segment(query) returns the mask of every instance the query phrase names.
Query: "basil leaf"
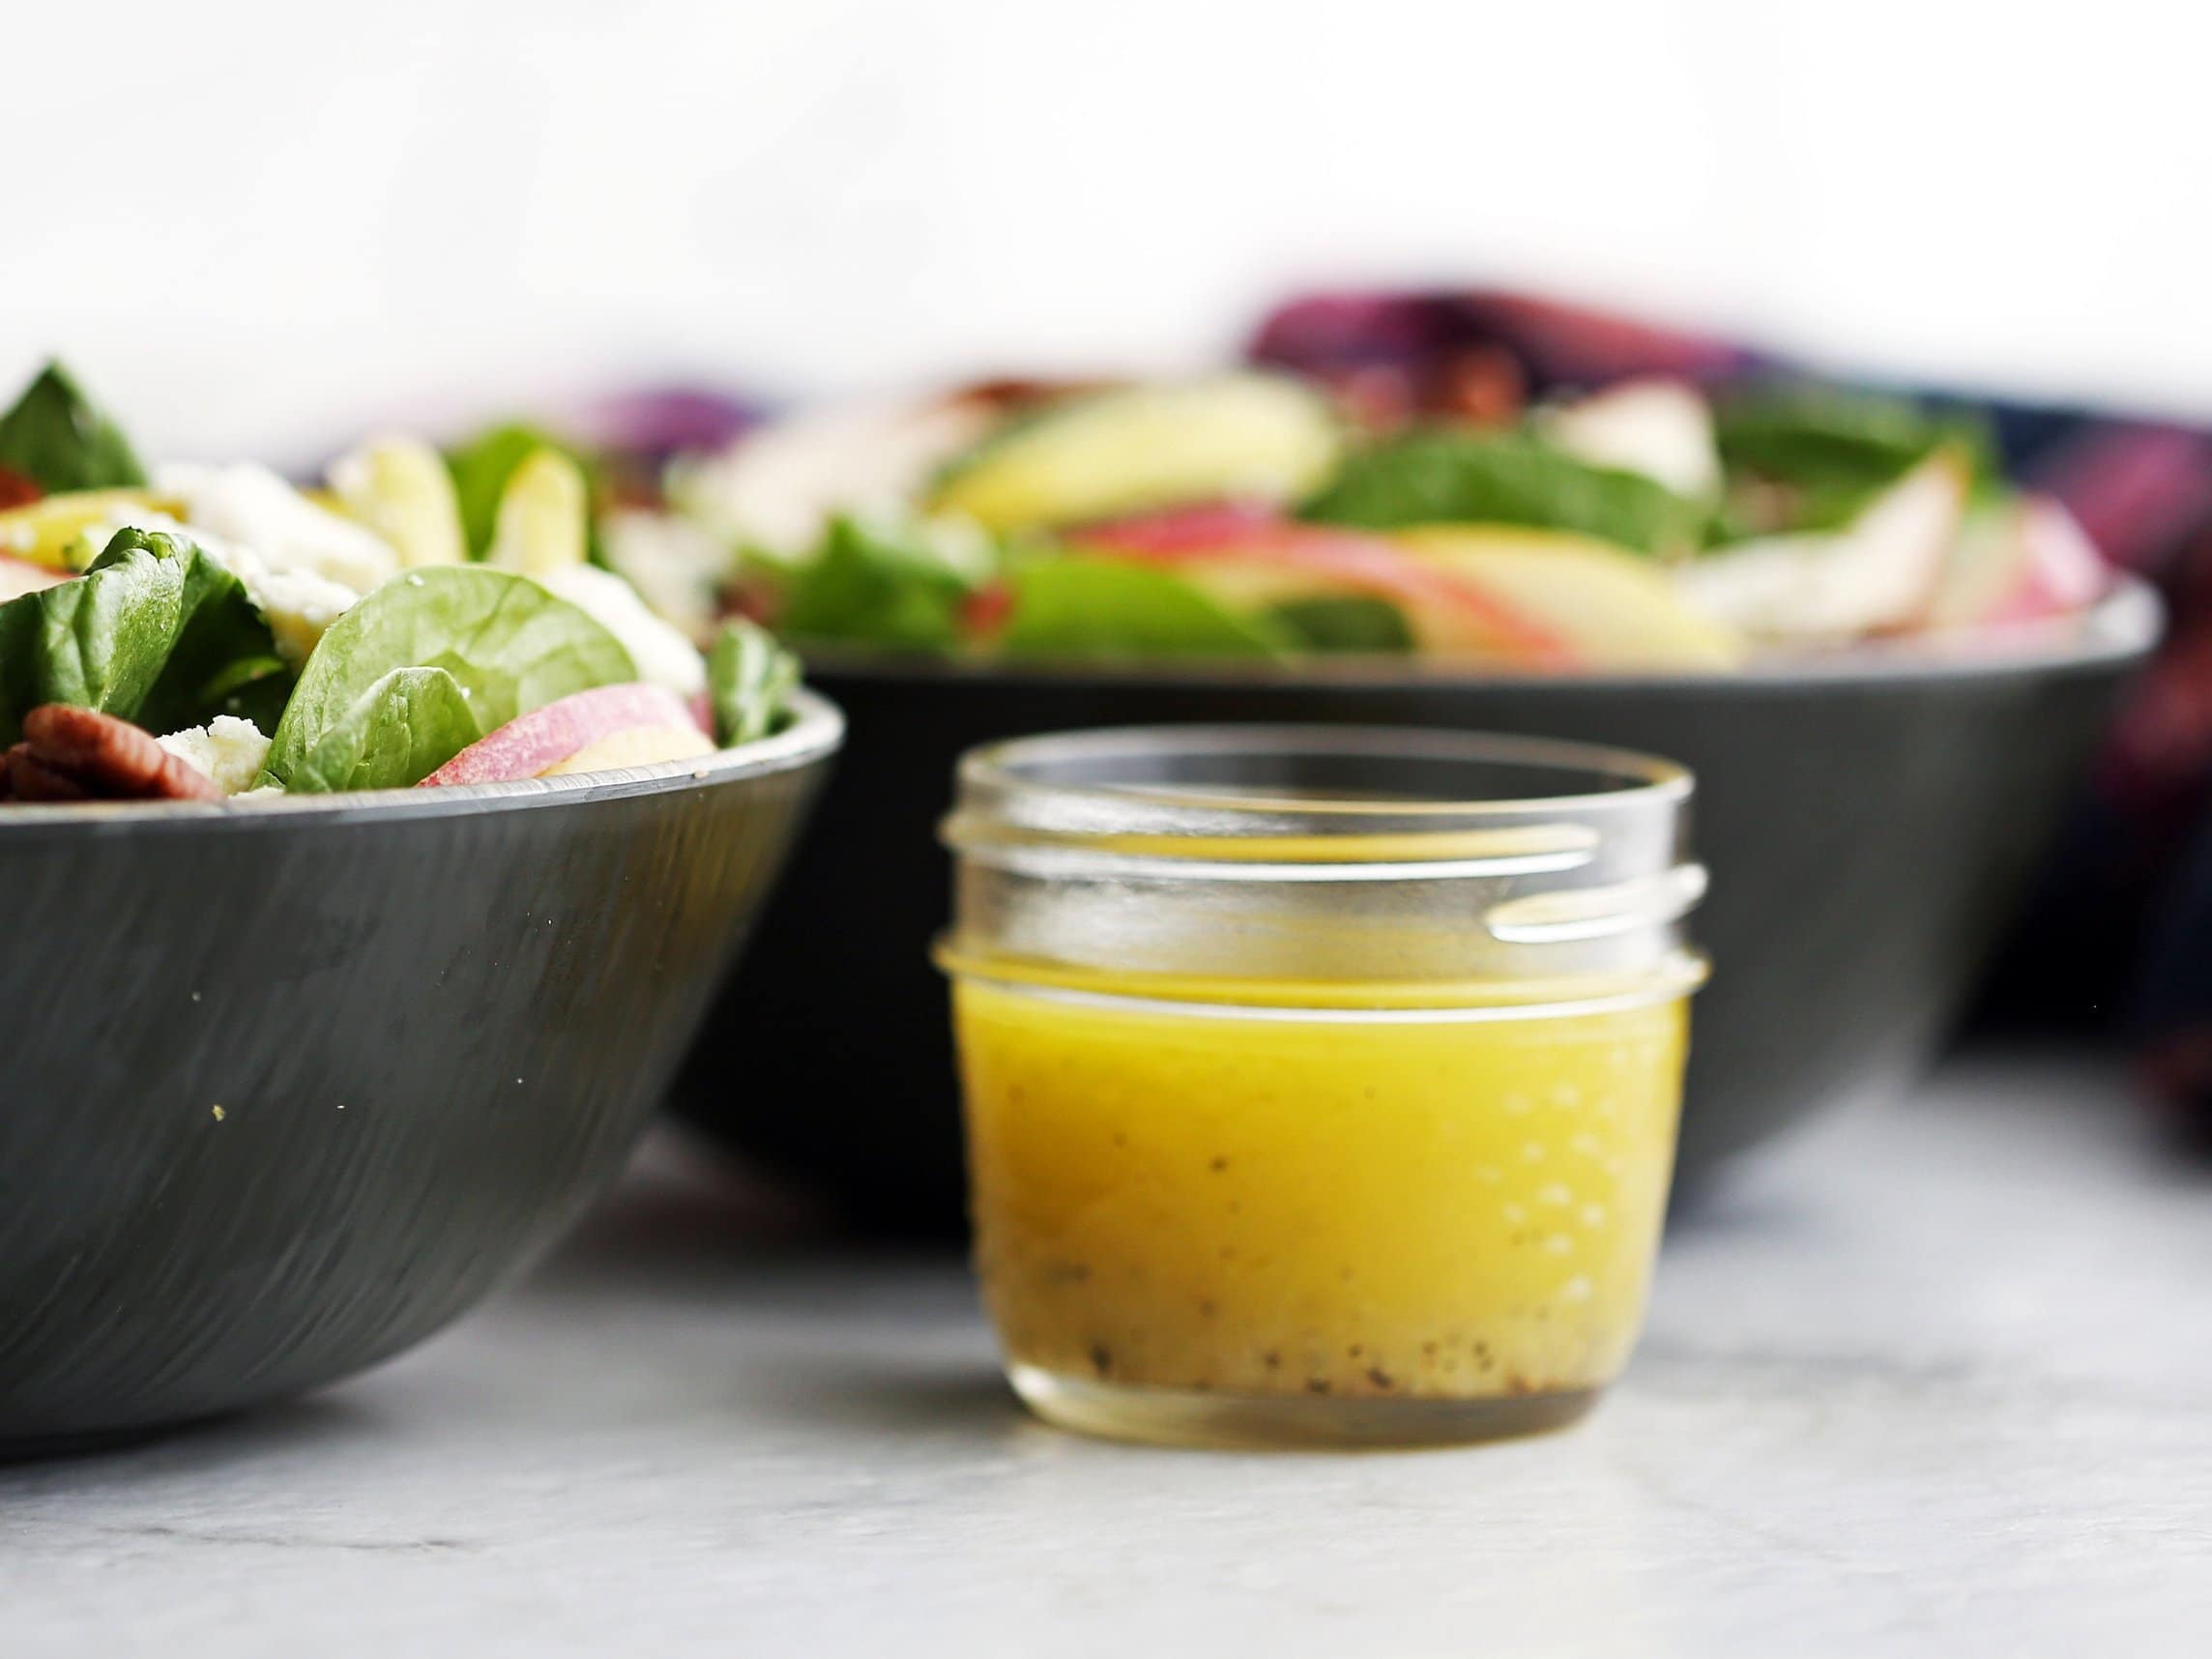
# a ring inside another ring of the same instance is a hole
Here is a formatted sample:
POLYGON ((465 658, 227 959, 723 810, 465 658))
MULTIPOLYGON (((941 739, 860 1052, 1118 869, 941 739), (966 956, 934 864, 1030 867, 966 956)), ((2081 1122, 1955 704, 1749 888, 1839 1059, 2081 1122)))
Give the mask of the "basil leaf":
POLYGON ((1013 568, 1011 618, 998 644, 1003 652, 1013 656, 1170 656, 1281 657, 1293 654, 1295 642, 1286 629, 1264 615, 1238 615, 1188 581, 1171 572, 1132 562, 1070 555, 1028 560, 1013 568))
POLYGON ((1703 538, 1707 509, 1641 474, 1594 465, 1522 434, 1470 434, 1431 430, 1409 433, 1351 456, 1330 484, 1307 503, 1302 515, 1308 519, 1376 529, 1459 523, 1508 524, 1573 531, 1658 556, 1691 550, 1703 538))
POLYGON ((1307 651, 1323 653, 1406 653, 1414 649, 1414 640, 1401 608, 1385 599, 1372 597, 1345 596, 1294 599, 1274 605, 1266 614, 1307 651))
POLYGON ((83 576, 0 605, 0 743, 18 740, 22 714, 44 703, 68 703, 135 720, 160 734, 198 723, 238 707, 262 708, 240 700, 264 680, 286 683, 268 627, 235 577, 188 539, 168 534, 119 531, 83 576))
POLYGON ((291 770, 289 788, 304 793, 411 787, 483 736, 460 681, 443 668, 410 667, 393 670, 375 681, 328 726, 291 770))
POLYGON ((783 723, 789 695, 800 681, 799 660, 758 625, 740 619, 725 623, 708 655, 709 687, 718 742, 726 747, 769 736, 783 723))
POLYGON ((120 429, 93 405, 59 363, 49 363, 0 421, 0 467, 31 479, 46 494, 146 484, 143 468, 120 429))
POLYGON ((907 650, 945 650, 959 641, 961 609, 974 588, 970 578, 941 558, 921 538, 904 538, 842 516, 831 523, 815 557, 793 574, 776 619, 786 637, 867 644, 907 650))
POLYGON ((441 668, 455 682, 479 730, 487 733, 516 716, 574 691, 637 680, 636 665, 614 635, 591 616, 527 577, 474 565, 414 570, 384 584, 352 607, 327 629, 308 659, 274 735, 263 780, 312 790, 331 769, 309 770, 309 758, 332 731, 354 717, 355 706, 395 668, 441 668))

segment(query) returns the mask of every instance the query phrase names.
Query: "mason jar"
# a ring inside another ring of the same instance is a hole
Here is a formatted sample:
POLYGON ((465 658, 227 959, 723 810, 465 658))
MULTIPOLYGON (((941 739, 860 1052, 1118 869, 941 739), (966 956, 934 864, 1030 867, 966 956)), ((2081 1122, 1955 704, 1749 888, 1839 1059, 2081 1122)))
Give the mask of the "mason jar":
POLYGON ((1123 1439, 1211 1444, 1420 1443, 1524 1433, 1573 1420, 1622 1369, 1640 1327, 1671 1176, 1691 995, 1706 970, 1682 934, 1705 877, 1687 853, 1691 776, 1667 761, 1579 745, 1437 731, 1226 726, 1108 730, 1010 741, 964 756, 945 838, 957 857, 955 918, 936 954, 952 980, 979 1273, 1014 1388, 1042 1418, 1123 1439))

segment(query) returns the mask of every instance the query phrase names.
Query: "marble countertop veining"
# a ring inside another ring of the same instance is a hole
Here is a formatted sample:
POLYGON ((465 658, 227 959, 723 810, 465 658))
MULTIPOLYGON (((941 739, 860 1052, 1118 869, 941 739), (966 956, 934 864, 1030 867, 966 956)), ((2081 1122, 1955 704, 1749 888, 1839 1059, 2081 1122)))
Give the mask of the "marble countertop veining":
POLYGON ((0 1468, 0 1655, 313 1655, 852 1654, 1208 1654, 1905 1655, 2194 1654, 2212 1648, 2212 1171, 2173 1159, 2110 1076, 2084 1062, 1981 1061, 1948 1070, 1912 1099, 1827 1121, 1754 1164, 1669 1240, 1648 1335, 1627 1379, 1585 1426, 1544 1440, 1439 1453, 1263 1456, 1157 1451, 1088 1442, 1027 1422, 996 1382, 989 1340, 960 1266, 733 1237, 725 1208, 664 1152, 552 1264, 479 1316, 398 1364, 303 1404, 138 1448, 73 1462, 0 1468))

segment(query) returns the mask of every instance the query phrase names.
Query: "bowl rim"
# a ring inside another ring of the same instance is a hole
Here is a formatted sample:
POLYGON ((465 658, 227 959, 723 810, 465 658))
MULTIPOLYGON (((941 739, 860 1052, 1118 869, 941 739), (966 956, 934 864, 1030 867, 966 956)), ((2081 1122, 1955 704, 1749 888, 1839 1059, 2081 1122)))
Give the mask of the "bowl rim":
POLYGON ((1322 657, 1292 664, 1198 658, 1017 660, 947 656, 835 646, 799 645, 810 674, 830 681, 1154 687, 1515 690, 1651 692, 1735 690, 1762 695, 1830 687, 1891 687, 1934 682, 2092 673, 2129 666, 2145 658, 2164 635, 2165 606, 2155 589, 2139 577, 2119 572, 2108 594, 2079 616, 1977 630, 1969 636, 1923 636, 1863 643, 1819 655, 1772 657, 1732 670, 1667 671, 1632 670, 1594 673, 1483 670, 1386 656, 1322 657))
POLYGON ((847 726, 841 710, 828 698, 802 686, 790 696, 796 716, 786 728, 763 739, 695 757, 568 775, 466 785, 288 796, 246 804, 227 801, 95 801, 69 803, 0 803, 0 845, 54 830, 124 833, 139 830, 193 829, 232 832, 328 824, 382 823, 579 804, 651 795, 682 793, 700 784, 717 785, 792 771, 819 763, 841 747, 847 726))

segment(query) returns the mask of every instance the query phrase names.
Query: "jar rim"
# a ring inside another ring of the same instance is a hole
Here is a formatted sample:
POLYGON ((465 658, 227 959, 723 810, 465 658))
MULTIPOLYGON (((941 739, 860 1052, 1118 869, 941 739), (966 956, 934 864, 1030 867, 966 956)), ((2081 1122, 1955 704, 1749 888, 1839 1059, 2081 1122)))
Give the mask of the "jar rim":
MULTIPOLYGON (((1116 727, 1010 739, 971 749, 960 761, 958 779, 964 807, 983 799, 1020 804, 1033 829, 1055 823, 1099 831, 1211 838, 1369 835, 1386 824, 1409 833, 1539 814, 1600 815, 1675 807, 1690 799, 1693 775, 1677 763, 1632 750, 1565 741, 1429 728, 1307 724, 1195 724, 1116 727), (1368 795, 1323 792, 1287 784, 1238 789, 1196 779, 1207 764, 1270 760, 1441 771, 1527 775, 1531 787, 1368 795)), ((947 824, 947 840, 960 847, 965 810, 947 824)))

